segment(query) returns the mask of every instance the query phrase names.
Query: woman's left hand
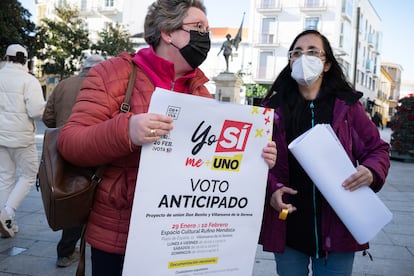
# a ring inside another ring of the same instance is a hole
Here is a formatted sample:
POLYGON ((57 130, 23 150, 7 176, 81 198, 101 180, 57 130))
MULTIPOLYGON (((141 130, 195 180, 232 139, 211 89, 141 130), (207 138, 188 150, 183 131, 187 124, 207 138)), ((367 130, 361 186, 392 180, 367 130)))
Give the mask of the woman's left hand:
POLYGON ((271 141, 271 143, 270 141, 264 149, 263 147, 262 156, 269 167, 269 169, 273 168, 276 162, 277 154, 276 143, 273 141, 271 141))
POLYGON ((342 185, 346 190, 353 191, 365 185, 369 187, 372 183, 373 181, 373 175, 371 171, 366 167, 362 165, 360 165, 356 168, 357 172, 353 174, 344 181, 342 185))

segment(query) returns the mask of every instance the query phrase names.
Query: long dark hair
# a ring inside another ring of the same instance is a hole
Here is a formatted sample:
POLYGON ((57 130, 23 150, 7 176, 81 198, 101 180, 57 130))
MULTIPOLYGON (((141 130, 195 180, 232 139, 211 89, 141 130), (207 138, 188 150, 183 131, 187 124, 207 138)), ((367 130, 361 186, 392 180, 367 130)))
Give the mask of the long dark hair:
MULTIPOLYGON (((352 86, 345 76, 340 66, 335 57, 331 46, 327 38, 319 32, 315 30, 305 30, 296 36, 291 45, 289 51, 293 49, 298 39, 303 36, 310 34, 318 35, 322 41, 326 59, 326 63, 331 63, 330 71, 324 72, 321 90, 334 94, 338 97, 348 101, 348 96, 355 93, 348 93, 354 91, 352 86)), ((268 106, 275 107, 281 105, 280 100, 284 99, 288 105, 292 104, 297 101, 297 97, 300 97, 298 90, 298 86, 295 80, 291 76, 291 69, 288 60, 288 63, 280 73, 272 85, 264 99, 263 103, 268 106)))

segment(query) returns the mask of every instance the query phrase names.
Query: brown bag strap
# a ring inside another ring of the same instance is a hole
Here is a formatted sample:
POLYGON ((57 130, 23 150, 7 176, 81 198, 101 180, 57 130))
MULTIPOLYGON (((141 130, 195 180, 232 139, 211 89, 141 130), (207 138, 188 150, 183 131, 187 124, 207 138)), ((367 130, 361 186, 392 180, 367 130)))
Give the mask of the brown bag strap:
MULTIPOLYGON (((130 107, 129 103, 132 93, 135 82, 136 76, 136 67, 133 61, 131 62, 132 70, 129 79, 128 83, 125 97, 123 102, 120 107, 120 112, 125 113, 130 111, 130 107)), ((97 168, 94 174, 91 178, 93 182, 94 181, 98 184, 100 183, 102 179, 101 179, 105 170, 106 166, 102 166, 97 168)))
POLYGON ((120 107, 120 112, 126 113, 130 111, 130 107, 129 103, 132 93, 135 82, 136 74, 136 67, 133 61, 132 62, 132 71, 130 75, 128 84, 125 97, 123 102, 120 107))
POLYGON ((76 276, 84 276, 85 274, 85 251, 86 245, 85 238, 86 226, 88 225, 84 224, 82 228, 80 243, 80 255, 78 264, 76 272, 76 276))
MULTIPOLYGON (((123 102, 120 107, 120 112, 125 113, 130 111, 130 107, 129 103, 132 93, 135 82, 136 74, 136 66, 132 60, 132 71, 130 75, 127 88, 126 95, 123 102)), ((85 224, 82 228, 80 243, 80 256, 76 272, 76 276, 85 276, 85 252, 86 244, 85 237, 86 229, 87 225, 85 224)), ((97 185, 101 182, 103 174, 107 166, 102 166, 97 168, 97 169, 92 177, 92 181, 96 182, 97 185)))

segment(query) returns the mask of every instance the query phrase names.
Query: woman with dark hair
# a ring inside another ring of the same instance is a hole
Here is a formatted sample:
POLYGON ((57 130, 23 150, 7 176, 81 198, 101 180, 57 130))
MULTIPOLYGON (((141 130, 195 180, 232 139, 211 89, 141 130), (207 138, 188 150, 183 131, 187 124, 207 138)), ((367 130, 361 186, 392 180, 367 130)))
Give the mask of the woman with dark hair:
POLYGON ((368 249, 368 244, 358 244, 351 234, 337 216, 335 212, 292 154, 288 150, 288 144, 303 133, 318 124, 330 124, 351 160, 356 167, 357 172, 346 179, 342 184, 344 189, 352 192, 365 185, 377 193, 382 187, 389 170, 389 145, 380 139, 378 130, 367 116, 360 100, 362 93, 356 92, 346 79, 326 37, 314 30, 308 30, 299 34, 294 40, 288 51, 289 62, 276 79, 264 100, 263 105, 275 109, 273 139, 276 143, 278 155, 276 165, 270 171, 260 241, 265 251, 275 252, 278 275, 308 275, 310 263, 314 275, 352 275, 354 252, 368 249))

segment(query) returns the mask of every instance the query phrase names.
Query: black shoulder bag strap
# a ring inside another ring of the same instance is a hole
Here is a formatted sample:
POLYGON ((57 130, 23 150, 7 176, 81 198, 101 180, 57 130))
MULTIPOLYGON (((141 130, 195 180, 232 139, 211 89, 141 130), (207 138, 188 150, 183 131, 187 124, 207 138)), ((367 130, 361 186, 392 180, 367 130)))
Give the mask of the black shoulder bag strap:
MULTIPOLYGON (((125 97, 120 107, 120 112, 125 113, 130 111, 130 107, 129 103, 131 95, 134 87, 136 75, 136 67, 133 61, 131 61, 132 66, 132 70, 129 79, 125 97)), ((82 228, 80 243, 80 256, 76 272, 76 276, 85 276, 85 251, 86 243, 85 241, 86 223, 82 228)), ((92 181, 93 181, 99 184, 103 175, 106 166, 102 166, 97 169, 92 177, 92 181)))

